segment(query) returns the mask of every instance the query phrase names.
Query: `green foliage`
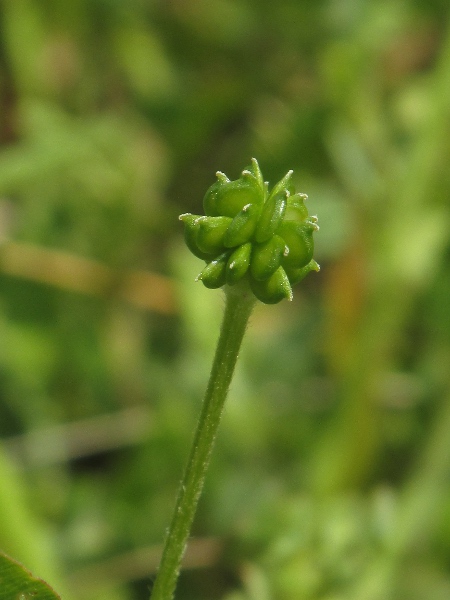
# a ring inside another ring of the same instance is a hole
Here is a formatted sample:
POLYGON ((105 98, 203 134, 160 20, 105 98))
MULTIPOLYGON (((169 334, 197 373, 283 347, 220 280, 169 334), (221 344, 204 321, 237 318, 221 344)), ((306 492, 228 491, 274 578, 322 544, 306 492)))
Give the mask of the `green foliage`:
POLYGON ((1 583, 0 596, 0 600, 10 600, 13 598, 19 600, 58 600, 59 596, 43 581, 36 578, 18 563, 0 552, 0 579, 1 583))
MULTIPOLYGON (((438 600, 450 598, 449 414, 449 317, 450 75, 449 6, 441 0, 297 1, 214 0, 159 2, 100 0, 0 1, 0 401, 1 473, 0 547, 53 585, 66 600, 147 600, 209 368, 222 310, 222 295, 192 281, 199 261, 186 250, 177 214, 203 215, 202 199, 216 169, 238 174, 251 156, 257 156, 266 179, 273 182, 292 167, 292 184, 308 193, 308 210, 321 216, 314 254, 322 269, 320 277, 306 277, 291 303, 255 308, 194 527, 192 545, 179 586, 182 600, 292 600, 380 599, 438 600)), ((279 198, 264 218, 264 232, 272 231, 284 210, 284 221, 305 219, 303 197, 291 194, 285 210, 279 198)), ((228 284, 247 276, 251 263, 245 243, 227 257, 228 284)), ((261 248, 277 265, 279 245, 261 248)), ((249 202, 240 198, 230 220, 249 202)), ((265 244, 264 233, 256 231, 254 243, 265 244)), ((303 276, 300 267, 290 281, 303 276)))

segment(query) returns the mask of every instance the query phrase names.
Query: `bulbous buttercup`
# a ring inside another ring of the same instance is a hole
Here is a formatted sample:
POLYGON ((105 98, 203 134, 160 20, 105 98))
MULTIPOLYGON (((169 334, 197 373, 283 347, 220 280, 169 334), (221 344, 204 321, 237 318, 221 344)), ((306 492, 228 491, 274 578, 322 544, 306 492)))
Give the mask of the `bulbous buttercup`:
POLYGON ((264 182, 257 160, 253 158, 251 166, 243 171, 239 180, 231 181, 221 172, 217 173, 217 181, 206 192, 203 203, 206 216, 184 214, 179 217, 185 223, 185 237, 186 243, 195 256, 205 260, 206 265, 198 277, 207 288, 219 288, 226 284, 231 286, 242 280, 247 279, 253 294, 262 302, 269 304, 279 303, 283 298, 292 299, 292 285, 299 282, 312 270, 319 271, 319 266, 313 259, 314 244, 313 235, 318 229, 316 216, 309 216, 304 201, 308 196, 294 192, 291 170, 279 181, 269 194, 268 185, 264 182))
POLYGON ((261 281, 268 279, 280 266, 284 255, 288 250, 284 240, 278 235, 274 235, 262 243, 254 243, 251 258, 251 274, 256 280, 261 281))
POLYGON ((227 265, 226 280, 229 285, 233 285, 243 278, 249 268, 252 249, 252 244, 248 242, 239 246, 230 254, 227 265))
POLYGON ((226 247, 233 248, 251 241, 255 232, 260 216, 260 206, 257 204, 247 204, 239 211, 230 224, 224 236, 224 243, 226 247))
POLYGON ((277 230, 277 234, 285 241, 286 245, 289 250, 283 258, 282 262, 284 266, 299 268, 306 266, 311 260, 313 255, 314 247, 313 233, 318 229, 317 225, 308 221, 301 223, 294 221, 284 221, 277 230))
POLYGON ((223 173, 219 172, 217 174, 218 181, 209 188, 206 193, 203 202, 203 207, 206 215, 215 216, 221 215, 231 217, 235 217, 239 211, 249 204, 262 204, 264 200, 260 193, 260 183, 256 180, 256 176, 254 172, 249 169, 243 171, 241 178, 232 182, 223 173))
POLYGON ((199 249, 203 252, 214 255, 223 252, 225 247, 224 243, 224 239, 232 220, 231 218, 223 216, 209 217, 204 216, 199 219, 199 224, 196 242, 199 249))

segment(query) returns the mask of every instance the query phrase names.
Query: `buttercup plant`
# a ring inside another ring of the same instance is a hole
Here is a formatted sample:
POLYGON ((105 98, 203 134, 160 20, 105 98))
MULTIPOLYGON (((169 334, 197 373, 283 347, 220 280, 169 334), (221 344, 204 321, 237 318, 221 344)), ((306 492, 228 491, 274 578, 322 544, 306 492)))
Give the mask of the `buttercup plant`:
POLYGON ((257 160, 252 158, 251 166, 243 171, 239 179, 231 181, 221 172, 217 172, 217 181, 207 191, 203 201, 205 216, 187 213, 180 216, 185 226, 185 242, 194 255, 207 263, 197 278, 208 288, 224 288, 226 300, 223 320, 210 376, 196 432, 184 476, 181 483, 172 520, 150 600, 172 600, 182 561, 224 405, 250 314, 257 300, 267 304, 276 304, 285 298, 293 300, 292 286, 301 281, 311 270, 318 271, 319 267, 312 257, 314 248, 313 233, 318 230, 317 217, 309 216, 304 202, 307 196, 294 191, 291 170, 270 191, 263 179, 257 160))
POLYGON ((196 256, 208 262, 198 277, 207 288, 218 288, 227 285, 232 286, 246 278, 255 297, 262 302, 270 304, 278 302, 285 298, 292 300, 292 286, 300 281, 312 270, 320 270, 313 258, 313 233, 318 230, 317 217, 309 216, 304 201, 307 195, 294 192, 291 171, 268 192, 268 184, 264 182, 257 160, 253 158, 251 167, 243 171, 240 179, 231 182, 221 171, 217 173, 218 181, 208 189, 203 202, 205 216, 186 214, 179 216, 185 225, 185 239, 189 248, 196 256))

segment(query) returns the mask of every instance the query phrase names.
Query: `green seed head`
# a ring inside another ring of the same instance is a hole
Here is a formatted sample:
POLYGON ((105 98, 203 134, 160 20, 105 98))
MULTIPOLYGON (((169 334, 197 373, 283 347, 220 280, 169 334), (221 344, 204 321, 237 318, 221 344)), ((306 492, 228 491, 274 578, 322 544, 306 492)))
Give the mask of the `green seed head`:
POLYGON ((224 243, 226 247, 231 248, 244 244, 252 240, 255 230, 257 226, 260 214, 260 206, 257 204, 247 204, 239 211, 230 224, 224 236, 224 243))
POLYGON ((231 218, 222 216, 212 217, 208 217, 204 216, 199 219, 199 224, 196 242, 199 249, 203 252, 217 256, 219 253, 223 252, 225 248, 224 244, 224 240, 227 230, 232 222, 231 218))
POLYGON ((286 211, 288 194, 287 190, 282 190, 276 194, 272 193, 263 206, 256 230, 255 235, 255 241, 261 243, 267 241, 274 235, 278 228, 282 223, 286 211))
POLYGON ((202 272, 198 275, 197 279, 202 281, 205 287, 213 289, 221 287, 226 283, 226 269, 229 257, 229 253, 224 253, 217 258, 206 265, 202 272))
POLYGON ((257 161, 253 158, 251 167, 243 171, 241 176, 238 180, 230 181, 222 172, 217 172, 218 181, 209 188, 206 193, 203 202, 203 207, 206 215, 235 217, 246 205, 262 205, 264 201, 264 185, 257 161))
POLYGON ((254 243, 251 259, 251 274, 256 280, 261 281, 268 279, 280 266, 284 255, 288 252, 284 239, 278 235, 273 235, 266 241, 262 243, 254 243))
POLYGON ((203 201, 206 216, 184 214, 179 217, 185 223, 185 239, 187 245, 194 255, 206 261, 206 266, 197 278, 208 288, 219 288, 225 284, 232 285, 246 278, 255 296, 264 303, 274 304, 285 298, 292 300, 292 285, 299 282, 311 271, 319 271, 319 266, 313 259, 314 242, 313 235, 318 229, 316 216, 309 216, 305 203, 306 195, 295 192, 292 182, 292 170, 269 191, 256 160, 252 159, 252 165, 244 170, 239 180, 231 181, 221 172, 217 172, 217 181, 207 191, 203 201))
POLYGON ((229 285, 232 285, 244 277, 249 267, 252 249, 252 244, 248 242, 239 246, 230 254, 227 265, 226 280, 229 285))

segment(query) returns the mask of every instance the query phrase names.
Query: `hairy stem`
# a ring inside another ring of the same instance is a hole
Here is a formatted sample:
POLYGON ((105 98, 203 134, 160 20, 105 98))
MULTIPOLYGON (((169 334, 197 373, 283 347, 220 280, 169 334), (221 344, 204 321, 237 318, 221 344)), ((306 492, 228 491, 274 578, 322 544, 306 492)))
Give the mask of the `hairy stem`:
POLYGON ((235 367, 240 347, 255 300, 246 282, 242 282, 231 287, 226 286, 226 302, 223 320, 214 360, 197 428, 186 469, 180 487, 172 520, 158 572, 151 595, 151 600, 171 600, 174 593, 182 559, 190 532, 197 505, 203 486, 223 408, 235 367))

